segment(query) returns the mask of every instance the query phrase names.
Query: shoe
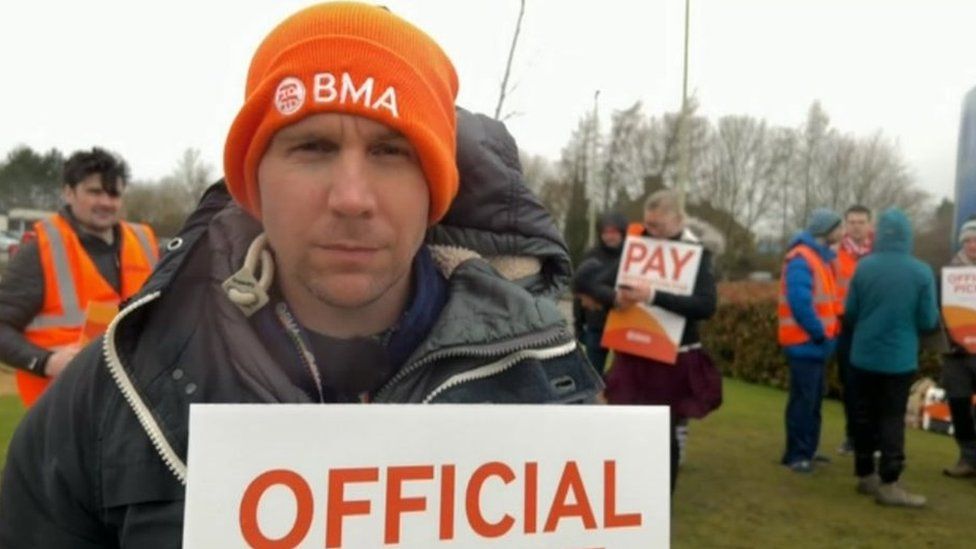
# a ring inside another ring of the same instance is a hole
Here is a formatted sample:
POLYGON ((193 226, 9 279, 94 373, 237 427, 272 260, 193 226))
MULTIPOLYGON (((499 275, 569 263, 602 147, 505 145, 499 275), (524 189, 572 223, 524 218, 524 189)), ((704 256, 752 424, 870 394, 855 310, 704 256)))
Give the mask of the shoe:
POLYGON ((862 477, 858 477, 858 481, 856 487, 856 491, 861 494, 872 496, 876 496, 881 483, 880 478, 877 474, 871 474, 862 477))
POLYGON ((813 465, 811 461, 807 460, 801 460, 790 463, 787 466, 790 470, 797 473, 803 473, 808 474, 813 472, 813 465))
POLYGON ((845 439, 843 443, 837 448, 837 453, 843 456, 853 455, 854 451, 853 445, 849 439, 845 439))
POLYGON ((881 483, 878 488, 875 497, 876 503, 887 506, 893 506, 917 508, 924 507, 927 502, 925 496, 909 493, 896 482, 890 483, 881 483))
POLYGON ((831 458, 823 454, 815 454, 813 458, 814 462, 823 464, 827 464, 831 463, 831 458))
POLYGON ((943 475, 953 478, 971 478, 976 477, 976 468, 966 461, 962 459, 960 459, 953 467, 944 469, 943 470, 943 475))

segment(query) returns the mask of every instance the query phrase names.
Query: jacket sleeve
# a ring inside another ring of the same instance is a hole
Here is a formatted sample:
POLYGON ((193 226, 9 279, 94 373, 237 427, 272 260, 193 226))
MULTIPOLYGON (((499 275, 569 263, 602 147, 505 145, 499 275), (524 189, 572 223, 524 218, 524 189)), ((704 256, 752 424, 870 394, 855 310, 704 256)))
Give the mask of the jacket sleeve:
POLYGON ((717 307, 717 292, 715 279, 711 271, 711 257, 707 251, 703 254, 692 295, 682 296, 663 291, 656 291, 653 299, 652 304, 682 316, 690 320, 705 320, 714 315, 717 307))
POLYGON ((605 265, 599 260, 595 258, 590 258, 580 265, 573 283, 574 292, 585 294, 593 298, 608 308, 613 307, 616 297, 615 289, 611 286, 603 283, 601 275, 604 269, 612 267, 605 265))
POLYGON ((22 247, 9 263, 0 282, 0 361, 10 366, 41 374, 47 358, 52 352, 28 341, 23 334, 25 328, 42 309, 44 297, 43 272, 41 265, 39 250, 35 241, 22 247))
POLYGON ((9 446, 0 493, 0 546, 6 549, 49 548, 69 548, 90 549, 114 545, 96 516, 98 485, 94 467, 95 426, 98 422, 93 413, 93 406, 102 395, 97 388, 111 382, 106 379, 95 380, 98 369, 99 345, 91 345, 78 355, 57 381, 51 385, 20 423, 9 446))
POLYGON ((787 291, 787 302, 793 316, 804 331, 808 333, 813 340, 818 341, 826 338, 823 326, 816 313, 813 301, 813 275, 805 260, 800 257, 795 257, 787 265, 785 274, 787 291))
POLYGON ((925 332, 931 332, 939 328, 939 309, 936 296, 937 294, 935 281, 931 269, 927 266, 923 264, 924 278, 918 302, 917 321, 920 331, 925 332))

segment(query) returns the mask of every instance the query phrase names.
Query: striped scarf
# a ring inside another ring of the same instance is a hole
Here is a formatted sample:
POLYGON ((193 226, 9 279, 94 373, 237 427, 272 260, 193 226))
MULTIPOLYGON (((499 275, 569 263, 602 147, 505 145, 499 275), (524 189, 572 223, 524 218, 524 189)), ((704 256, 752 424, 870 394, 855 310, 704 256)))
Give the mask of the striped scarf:
POLYGON ((851 236, 846 235, 841 242, 841 246, 844 250, 858 259, 859 259, 871 253, 873 245, 873 240, 872 235, 866 236, 862 244, 855 242, 851 236))

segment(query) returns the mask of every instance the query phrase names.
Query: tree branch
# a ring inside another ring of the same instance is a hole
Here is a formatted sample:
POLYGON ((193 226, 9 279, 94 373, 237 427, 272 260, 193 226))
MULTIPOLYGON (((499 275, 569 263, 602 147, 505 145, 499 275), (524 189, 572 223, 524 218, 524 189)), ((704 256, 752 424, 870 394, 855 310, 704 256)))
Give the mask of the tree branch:
POLYGON ((525 0, 520 0, 520 9, 507 61, 504 75, 501 83, 499 96, 494 115, 496 121, 500 117, 507 91, 509 77, 523 18, 525 7, 525 0))

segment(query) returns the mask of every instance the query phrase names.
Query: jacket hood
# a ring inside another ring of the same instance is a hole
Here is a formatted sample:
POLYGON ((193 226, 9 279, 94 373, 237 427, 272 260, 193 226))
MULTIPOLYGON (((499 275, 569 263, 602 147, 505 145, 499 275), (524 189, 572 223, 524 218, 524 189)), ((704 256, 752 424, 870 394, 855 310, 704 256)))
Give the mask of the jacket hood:
POLYGON ((626 238, 628 222, 626 217, 621 212, 609 212, 600 216, 596 224, 596 234, 598 246, 605 252, 614 255, 618 254, 622 251, 623 238, 620 246, 614 247, 610 247, 604 244, 600 236, 603 230, 608 227, 614 227, 618 229, 623 237, 626 238))
POLYGON ((554 297, 562 293, 571 277, 571 265, 566 244, 550 213, 525 183, 515 141, 502 123, 488 117, 458 108, 457 162, 460 175, 458 194, 446 216, 428 232, 428 243, 466 248, 475 251, 495 265, 497 259, 512 258, 532 259, 535 266, 513 281, 535 294, 554 297))
POLYGON ((879 218, 876 231, 876 240, 874 246, 874 251, 885 252, 911 253, 913 246, 913 232, 910 220, 900 209, 892 208, 884 212, 879 218))
POLYGON ((613 211, 601 215, 597 221, 596 226, 597 233, 601 232, 605 227, 612 226, 617 228, 624 234, 626 234, 628 223, 627 218, 620 212, 613 211))

